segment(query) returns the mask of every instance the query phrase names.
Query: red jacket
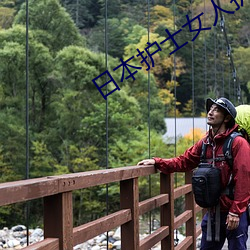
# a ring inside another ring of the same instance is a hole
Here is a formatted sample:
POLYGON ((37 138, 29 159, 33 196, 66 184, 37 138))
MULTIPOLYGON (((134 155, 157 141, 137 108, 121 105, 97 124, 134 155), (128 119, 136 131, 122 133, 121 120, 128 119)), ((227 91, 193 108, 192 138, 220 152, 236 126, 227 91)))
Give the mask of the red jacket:
MULTIPOLYGON (((238 135, 234 140, 232 145, 233 165, 233 178, 235 186, 234 187, 234 200, 230 200, 227 196, 223 194, 220 199, 221 211, 226 212, 230 211, 231 212, 240 215, 245 211, 250 200, 250 144, 245 139, 238 135)), ((210 130, 203 139, 199 141, 178 157, 169 159, 154 158, 156 167, 163 173, 184 172, 189 171, 197 167, 200 162, 200 157, 202 149, 202 145, 203 141, 210 144, 207 147, 206 159, 213 159, 213 144, 214 146, 215 157, 223 157, 223 146, 225 139, 229 134, 238 129, 238 125, 235 125, 232 129, 228 129, 225 133, 216 135, 213 140, 209 135, 210 130)), ((215 166, 221 169, 221 183, 223 189, 227 186, 230 177, 231 171, 226 161, 215 162, 215 166)))

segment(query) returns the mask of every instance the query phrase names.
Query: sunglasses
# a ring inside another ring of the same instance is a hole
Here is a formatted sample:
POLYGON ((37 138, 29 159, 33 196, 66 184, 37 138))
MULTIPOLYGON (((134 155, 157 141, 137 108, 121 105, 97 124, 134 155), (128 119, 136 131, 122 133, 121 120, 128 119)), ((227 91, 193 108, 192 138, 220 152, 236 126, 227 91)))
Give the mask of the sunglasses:
POLYGON ((227 105, 223 100, 219 99, 214 101, 216 102, 215 103, 219 104, 227 108, 227 105))

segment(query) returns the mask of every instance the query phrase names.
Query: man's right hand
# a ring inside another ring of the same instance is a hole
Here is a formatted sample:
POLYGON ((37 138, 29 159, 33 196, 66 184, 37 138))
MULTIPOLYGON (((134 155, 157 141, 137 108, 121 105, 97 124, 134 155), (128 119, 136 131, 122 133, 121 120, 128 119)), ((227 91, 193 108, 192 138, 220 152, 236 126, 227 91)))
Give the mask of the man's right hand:
POLYGON ((155 165, 155 160, 153 159, 146 159, 144 160, 143 160, 137 163, 137 165, 155 165))

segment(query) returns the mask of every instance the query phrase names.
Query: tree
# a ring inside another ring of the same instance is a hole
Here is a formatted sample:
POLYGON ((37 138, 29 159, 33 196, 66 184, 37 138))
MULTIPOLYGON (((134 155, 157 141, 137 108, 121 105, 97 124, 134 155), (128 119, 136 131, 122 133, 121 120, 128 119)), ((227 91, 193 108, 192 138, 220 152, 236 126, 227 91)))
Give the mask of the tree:
POLYGON ((87 43, 89 48, 94 51, 97 51, 105 53, 105 50, 107 49, 107 52, 110 56, 117 58, 122 58, 124 53, 124 47, 129 44, 126 38, 127 38, 128 34, 132 31, 133 25, 130 24, 132 24, 137 25, 131 19, 127 18, 117 19, 119 18, 110 18, 106 20, 107 24, 107 30, 105 30, 105 19, 100 20, 96 26, 90 31, 87 37, 87 43), (105 47, 104 40, 103 42, 103 37, 105 36, 104 32, 108 33, 107 34, 107 48, 105 47))
MULTIPOLYGON (((34 0, 30 0, 29 3, 29 21, 30 19, 29 29, 35 31, 36 39, 47 47, 54 52, 58 51, 66 46, 73 45, 83 45, 84 41, 73 21, 70 16, 62 6, 60 5, 58 0, 42 0, 38 2, 34 0)), ((14 25, 19 24, 26 25, 26 9, 25 2, 16 16, 14 21, 14 25)))
MULTIPOLYGON (((4 155, 4 161, 7 166, 14 171, 15 175, 9 175, 7 170, 5 180, 23 179, 25 175, 25 146, 25 123, 24 114, 25 93, 22 85, 24 81, 24 65, 25 55, 23 46, 15 42, 2 42, 0 49, 0 72, 1 94, 0 104, 1 108, 0 117, 1 115, 0 130, 0 139, 2 143, 2 148, 4 155)), ((1 31, 0 35, 6 31, 1 31)))
MULTIPOLYGON (((31 124, 37 131, 41 131, 45 123, 47 122, 45 114, 49 106, 51 93, 55 90, 51 83, 50 76, 52 69, 52 58, 49 49, 35 39, 34 33, 30 30, 29 49, 30 54, 29 59, 29 84, 31 89, 30 93, 31 103, 31 124)), ((26 65, 25 60, 25 27, 17 25, 10 29, 0 33, 0 39, 5 45, 2 49, 2 61, 1 59, 2 67, 1 69, 2 73, 2 81, 5 87, 5 94, 23 98, 25 95, 25 69, 26 65), (22 96, 17 93, 23 94, 22 96)), ((24 109, 23 102, 19 102, 12 105, 23 105, 19 108, 24 109)))
MULTIPOLYGON (((106 114, 105 116, 106 103, 91 80, 105 70, 105 62, 102 60, 103 56, 92 52, 86 49, 74 46, 70 46, 59 52, 56 58, 55 63, 54 77, 57 82, 58 89, 57 93, 53 96, 54 101, 52 105, 59 124, 57 131, 54 131, 56 135, 50 144, 52 148, 60 148, 60 144, 62 144, 62 149, 65 153, 69 150, 63 150, 63 148, 67 149, 73 142, 78 148, 94 146, 98 148, 99 158, 101 161, 101 166, 105 165, 105 150, 106 130, 105 126, 106 114), (54 144, 59 143, 59 146, 54 144)), ((117 137, 122 137, 129 138, 129 128, 136 127, 142 122, 140 112, 140 107, 134 97, 129 96, 125 87, 109 96, 109 117, 110 125, 109 129, 110 143, 115 142, 117 137)), ((109 57, 109 64, 110 68, 116 62, 109 57)), ((118 78, 118 73, 114 73, 114 78, 118 78)))
POLYGON ((249 61, 248 59, 250 55, 250 50, 249 46, 248 48, 238 47, 240 48, 235 49, 235 63, 236 67, 238 70, 238 77, 239 75, 238 81, 240 81, 236 84, 239 84, 240 83, 243 90, 246 95, 246 96, 243 101, 246 101, 246 103, 248 102, 250 98, 249 97, 250 90, 249 86, 250 82, 249 66, 249 61))
POLYGON ((1 28, 6 29, 10 27, 11 27, 14 17, 14 12, 16 11, 12 8, 5 7, 1 7, 1 4, 0 7, 0 30, 1 28))
MULTIPOLYGON (((152 85, 155 84, 158 90, 154 91, 155 86, 152 86, 152 94, 158 97, 162 101, 161 105, 166 104, 165 108, 168 112, 173 114, 174 104, 175 99, 172 93, 174 89, 172 85, 173 85, 173 78, 174 66, 172 57, 169 56, 169 54, 173 49, 169 41, 167 41, 161 45, 161 41, 165 40, 165 37, 160 36, 155 33, 150 33, 149 40, 145 29, 139 26, 135 26, 132 33, 128 34, 127 40, 130 40, 130 44, 125 47, 125 58, 129 58, 134 55, 139 54, 138 50, 144 53, 144 57, 148 57, 151 62, 149 64, 144 61, 142 64, 142 57, 138 56, 135 60, 135 64, 143 67, 143 72, 146 76, 150 69, 150 77, 152 80, 152 85), (143 49, 148 48, 149 53, 159 50, 157 53, 152 56, 152 60, 143 49), (150 49, 148 42, 152 44, 156 42, 150 49), (135 35, 139 33, 139 36, 135 35), (152 61, 154 61, 154 66, 152 61), (160 51, 158 48, 159 45, 160 51)), ((175 74, 179 75, 182 71, 182 61, 177 58, 178 66, 175 74)), ((178 82, 175 84, 178 85, 178 82)))
POLYGON ((87 30, 95 25, 101 17, 101 15, 100 10, 101 6, 98 0, 87 0, 83 1, 75 0, 60 0, 61 4, 67 9, 75 23, 78 28, 84 31, 87 30))

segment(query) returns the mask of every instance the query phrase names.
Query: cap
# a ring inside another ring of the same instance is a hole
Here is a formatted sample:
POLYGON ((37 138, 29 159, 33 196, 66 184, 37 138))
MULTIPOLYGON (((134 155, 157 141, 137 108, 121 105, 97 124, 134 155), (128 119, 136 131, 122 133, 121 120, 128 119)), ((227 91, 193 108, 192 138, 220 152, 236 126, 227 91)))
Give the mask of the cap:
POLYGON ((235 120, 237 113, 237 112, 234 105, 226 98, 222 97, 221 98, 213 100, 214 99, 208 98, 206 101, 206 105, 207 113, 208 113, 212 105, 215 104, 219 106, 228 112, 233 118, 235 120))

